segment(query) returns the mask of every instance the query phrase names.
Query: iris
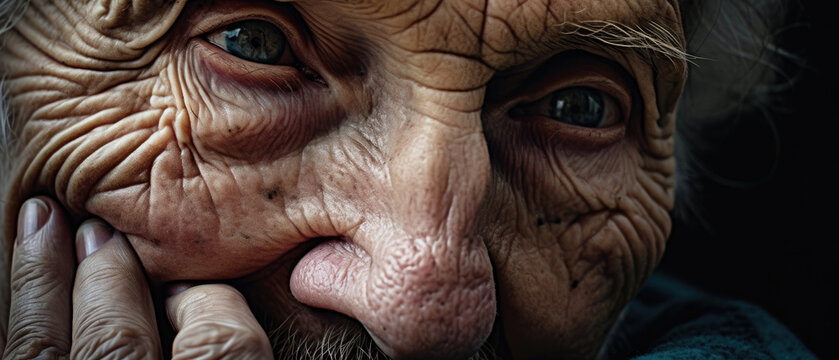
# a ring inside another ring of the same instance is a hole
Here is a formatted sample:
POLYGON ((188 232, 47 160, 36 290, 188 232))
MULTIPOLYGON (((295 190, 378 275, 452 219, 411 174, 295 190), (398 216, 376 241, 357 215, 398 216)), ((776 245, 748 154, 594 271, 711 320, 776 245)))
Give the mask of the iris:
POLYGON ((602 93, 598 90, 586 87, 571 87, 554 92, 550 97, 547 114, 552 118, 562 122, 583 127, 596 128, 601 126, 604 120, 604 98, 602 93))
POLYGON ((276 26, 268 22, 259 20, 247 20, 230 25, 223 33, 225 50, 234 55, 243 59, 259 63, 270 64, 277 63, 282 57, 285 51, 287 44, 287 40, 282 31, 276 26))

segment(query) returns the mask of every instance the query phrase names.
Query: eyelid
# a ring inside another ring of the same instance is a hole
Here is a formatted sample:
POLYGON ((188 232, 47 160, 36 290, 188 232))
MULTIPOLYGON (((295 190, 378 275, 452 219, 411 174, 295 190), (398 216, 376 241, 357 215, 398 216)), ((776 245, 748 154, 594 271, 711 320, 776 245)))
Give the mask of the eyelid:
POLYGON ((186 44, 186 48, 200 55, 195 58, 219 75, 242 85, 275 89, 279 83, 291 91, 305 81, 317 84, 322 87, 329 87, 322 74, 327 70, 312 40, 311 32, 299 11, 292 4, 247 0, 243 1, 207 2, 189 2, 182 14, 182 20, 173 31, 174 35, 186 44), (276 26, 283 34, 286 40, 286 51, 291 54, 294 64, 267 64, 246 60, 228 52, 207 40, 206 36, 240 22, 252 20, 264 21, 276 26))
POLYGON ((542 65, 527 78, 523 81, 509 107, 513 108, 536 102, 558 90, 574 87, 587 87, 603 91, 604 95, 611 96, 618 104, 625 121, 632 114, 633 98, 635 98, 634 82, 620 65, 595 55, 577 51, 571 51, 559 54, 542 65))
POLYGON ((233 2, 225 2, 220 5, 206 5, 202 7, 197 6, 189 13, 190 23, 188 34, 189 38, 199 38, 224 29, 229 26, 238 22, 249 20, 262 20, 277 26, 285 36, 289 47, 299 59, 303 57, 308 57, 308 44, 307 39, 304 35, 304 27, 292 6, 285 4, 267 4, 259 2, 248 1, 243 3, 233 2))

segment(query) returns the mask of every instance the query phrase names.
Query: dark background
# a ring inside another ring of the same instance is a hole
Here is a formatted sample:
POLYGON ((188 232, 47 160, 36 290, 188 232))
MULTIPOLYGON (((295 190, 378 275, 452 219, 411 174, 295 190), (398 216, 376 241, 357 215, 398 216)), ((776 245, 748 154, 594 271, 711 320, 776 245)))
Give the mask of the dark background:
POLYGON ((773 107, 772 121, 777 129, 777 140, 765 121, 743 121, 732 128, 726 140, 718 144, 718 150, 713 157, 714 170, 730 178, 763 178, 757 183, 746 186, 732 186, 706 179, 702 184, 701 207, 709 226, 702 226, 689 219, 676 219, 672 236, 660 269, 712 293, 744 299, 760 305, 788 326, 822 359, 839 359, 839 311, 839 268, 836 264, 839 257, 839 195, 836 171, 839 167, 839 77, 837 55, 839 12, 835 1, 803 1, 793 1, 789 25, 779 31, 778 44, 804 61, 786 61, 785 70, 794 76, 795 84, 782 93, 777 107, 773 107), (774 173, 767 177, 772 166, 776 166, 774 173))

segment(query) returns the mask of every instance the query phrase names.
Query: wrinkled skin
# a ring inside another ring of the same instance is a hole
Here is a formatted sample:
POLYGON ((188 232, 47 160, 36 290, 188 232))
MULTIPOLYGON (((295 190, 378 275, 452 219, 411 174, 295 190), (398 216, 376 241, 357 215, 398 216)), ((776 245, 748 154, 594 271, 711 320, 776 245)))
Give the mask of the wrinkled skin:
POLYGON ((663 59, 645 59, 632 49, 568 42, 562 23, 605 19, 634 26, 654 20, 681 37, 676 4, 662 0, 528 1, 301 1, 290 4, 261 1, 35 1, 5 41, 10 44, 0 58, 7 75, 11 106, 24 122, 5 220, 12 225, 21 202, 36 192, 55 196, 75 219, 96 215, 126 234, 153 283, 187 280, 234 279, 255 312, 281 320, 295 314, 297 329, 316 338, 330 324, 361 323, 384 351, 392 357, 459 357, 471 354, 488 339, 499 353, 518 358, 565 355, 569 358, 593 356, 623 305, 635 294, 660 257, 671 226, 668 212, 673 200, 672 117, 684 77, 684 64, 663 59), (624 116, 618 125, 599 129, 580 128, 541 117, 513 117, 511 109, 569 85, 593 86, 611 95, 624 116), (300 66, 258 65, 239 59, 202 39, 203 35, 245 17, 267 20, 281 27, 300 66), (355 320, 312 309, 330 309, 355 320))

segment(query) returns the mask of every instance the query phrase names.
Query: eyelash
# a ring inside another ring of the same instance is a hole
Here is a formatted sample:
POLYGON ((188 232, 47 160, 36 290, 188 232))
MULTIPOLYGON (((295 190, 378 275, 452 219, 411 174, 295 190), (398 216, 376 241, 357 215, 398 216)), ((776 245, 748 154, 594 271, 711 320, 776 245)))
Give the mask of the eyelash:
POLYGON ((598 149, 623 139, 630 125, 637 122, 640 101, 635 82, 622 66, 613 61, 582 51, 567 51, 556 55, 542 64, 522 81, 517 81, 518 86, 513 85, 514 91, 511 100, 503 101, 508 105, 503 105, 507 121, 511 121, 535 136, 556 146, 574 145, 581 148, 598 149), (572 89, 590 89, 601 93, 606 103, 613 102, 618 120, 603 127, 587 127, 549 117, 540 107, 554 94, 572 89))
POLYGON ((276 88, 278 84, 293 90, 300 86, 301 82, 307 80, 325 87, 329 84, 314 70, 305 64, 305 51, 301 51, 306 40, 301 37, 300 25, 294 17, 292 8, 285 6, 279 8, 275 5, 267 5, 263 4, 258 7, 239 7, 224 13, 218 11, 207 14, 197 14, 197 18, 204 17, 202 22, 207 23, 194 27, 199 30, 192 37, 205 51, 209 50, 213 58, 205 61, 211 64, 217 72, 235 82, 244 83, 249 86, 263 86, 276 88), (234 25, 250 21, 258 21, 267 23, 277 28, 285 38, 285 52, 290 53, 295 61, 285 64, 269 64, 252 61, 238 56, 211 41, 209 37, 216 33, 222 32, 234 25), (248 14, 231 17, 227 13, 243 13, 248 14), (257 73, 261 74, 262 80, 252 75, 257 73))

